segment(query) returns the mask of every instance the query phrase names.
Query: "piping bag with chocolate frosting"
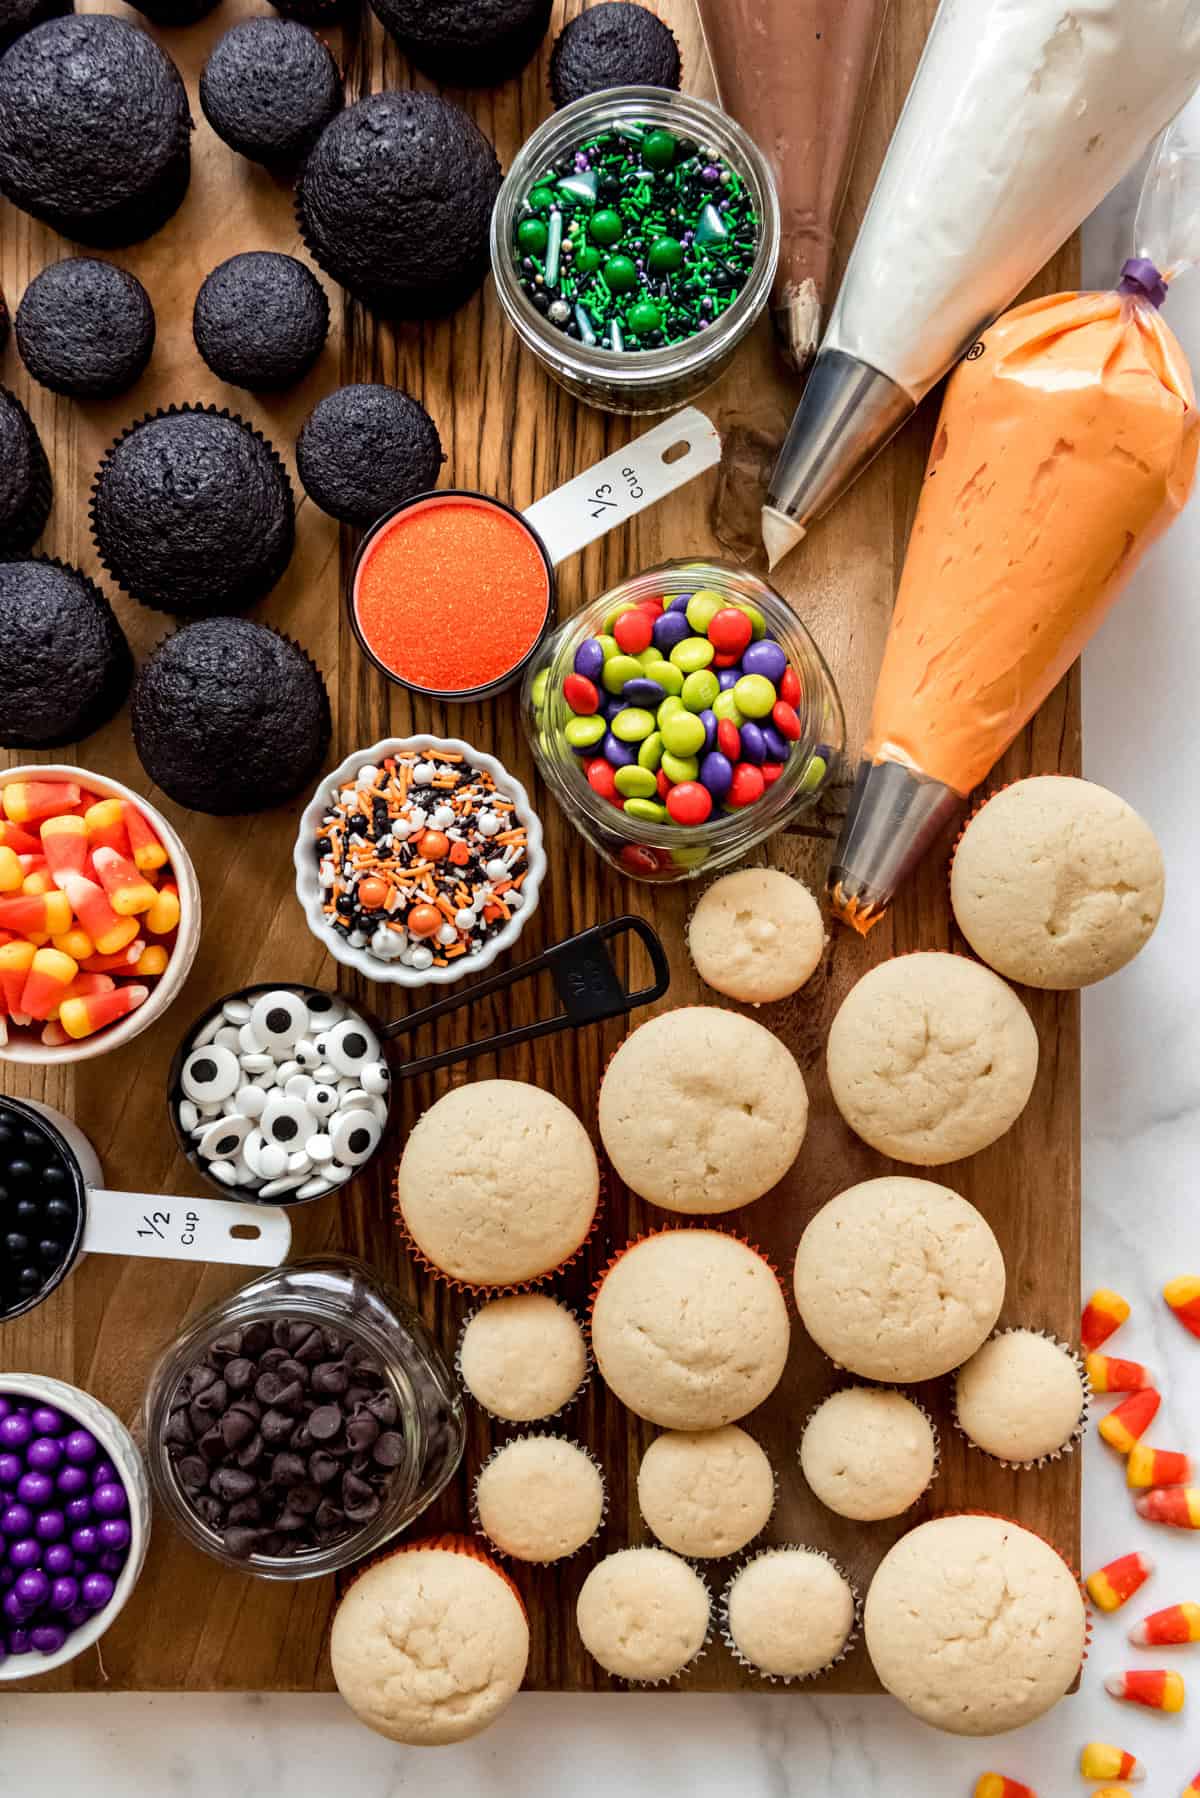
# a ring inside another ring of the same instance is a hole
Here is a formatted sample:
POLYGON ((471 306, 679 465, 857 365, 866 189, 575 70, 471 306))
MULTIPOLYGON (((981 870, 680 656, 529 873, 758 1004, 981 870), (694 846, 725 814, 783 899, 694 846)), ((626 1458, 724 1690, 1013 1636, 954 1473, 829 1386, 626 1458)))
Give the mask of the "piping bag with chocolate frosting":
POLYGON ((1195 0, 942 0, 873 193, 823 341, 770 482, 761 522, 764 545, 773 568, 847 489, 935 384, 1131 167, 1151 140, 1188 99, 1200 78, 1200 7, 1195 0))
POLYGON ((904 565, 856 784, 828 879, 835 915, 865 934, 888 906, 898 886, 1080 654, 1149 546, 1180 512, 1193 486, 1200 434, 1192 377, 1181 346, 1159 313, 1171 279, 1200 259, 1200 101, 1165 133, 1146 178, 1135 226, 1136 248, 1113 292, 1063 292, 1013 308, 988 329, 948 382, 904 565))

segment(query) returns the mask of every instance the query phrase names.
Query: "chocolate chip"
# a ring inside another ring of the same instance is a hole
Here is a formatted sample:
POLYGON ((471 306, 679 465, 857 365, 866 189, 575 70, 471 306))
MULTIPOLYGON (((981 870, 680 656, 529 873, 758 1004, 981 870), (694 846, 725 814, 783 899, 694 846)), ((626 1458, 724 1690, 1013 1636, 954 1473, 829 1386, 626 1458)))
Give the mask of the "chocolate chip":
POLYGON ((319 1485, 326 1485, 336 1477, 340 1470, 339 1461, 325 1449, 316 1449, 309 1455, 307 1466, 309 1477, 319 1485))
POLYGON ((281 1377, 290 1382, 296 1380, 304 1389, 308 1386, 311 1376, 311 1370, 303 1363, 290 1355, 275 1370, 281 1377))
POLYGON ((264 1449, 263 1437, 257 1431, 237 1450, 235 1458, 239 1468, 253 1468, 263 1455, 264 1449))
POLYGON ((285 1346, 277 1345, 266 1350, 259 1358, 260 1371, 275 1371, 282 1362, 290 1358, 285 1346))
POLYGON ((229 1405, 229 1391, 223 1379, 217 1378, 194 1395, 190 1409, 192 1413, 198 1412, 212 1416, 220 1415, 229 1405))
POLYGON ((171 1413, 164 1428, 163 1439, 166 1444, 181 1447, 190 1446, 196 1437, 185 1408, 181 1409, 171 1413))
POLYGON ((293 1488, 289 1496, 290 1509, 302 1515, 313 1515, 321 1504, 321 1494, 316 1484, 306 1481, 293 1488))
POLYGON ((302 1406, 305 1399, 305 1383, 291 1378, 276 1395, 273 1407, 282 1411, 296 1413, 302 1406))
POLYGON ((346 1427, 346 1441, 352 1449, 358 1451, 369 1449, 380 1435, 380 1426, 374 1417, 364 1408, 350 1420, 346 1427))
POLYGON ((189 1456, 181 1458, 176 1464, 176 1470, 179 1478, 185 1489, 195 1492, 207 1487, 209 1476, 208 1464, 199 1456, 189 1456))
POLYGON ((286 1389, 287 1383, 276 1372, 269 1370, 259 1375, 254 1388, 255 1397, 264 1405, 274 1406, 279 1393, 286 1389))
POLYGON ((315 1516, 315 1526, 323 1534, 338 1533, 345 1527, 345 1512, 337 1505, 328 1499, 322 1499, 315 1516))
POLYGON ((300 1323, 293 1326, 289 1336, 288 1346, 291 1353, 296 1359, 309 1366, 321 1361, 326 1353, 323 1333, 317 1326, 300 1323))
POLYGON ((241 1355, 243 1347, 243 1332, 237 1329, 213 1341, 209 1346, 208 1355, 212 1361, 223 1362, 241 1355))
POLYGON ((225 1448, 229 1450, 236 1450, 256 1434, 255 1419, 241 1409, 229 1409, 222 1418, 218 1427, 218 1434, 225 1448))
POLYGON ((271 1334, 273 1343, 287 1350, 293 1321, 284 1317, 273 1319, 271 1327, 271 1334))
POLYGON ((401 1465, 405 1458, 405 1445, 402 1436, 396 1432, 388 1431, 380 1435, 373 1448, 373 1458, 378 1465, 388 1468, 394 1468, 401 1465))
POLYGON ((268 1444, 275 1445, 288 1441, 297 1426, 297 1419, 273 1408, 265 1412, 261 1421, 261 1431, 263 1438, 268 1444))
POLYGON ((347 1518, 355 1522, 367 1522, 378 1513, 380 1502, 370 1485, 352 1473, 347 1473, 342 1482, 342 1500, 347 1518))
POLYGON ((256 1494, 231 1504, 228 1515, 228 1520, 231 1525, 250 1523, 255 1524, 261 1522, 263 1513, 261 1500, 256 1494))
POLYGON ((264 1536, 264 1532, 256 1528, 239 1525, 228 1527, 224 1536, 224 1547, 231 1556, 237 1559, 249 1559, 256 1551, 264 1536))
POLYGON ((245 1326, 242 1333, 242 1351, 247 1356, 255 1358, 268 1348, 271 1338, 269 1325, 261 1320, 245 1326))
POLYGON ((210 1494, 201 1494, 194 1501, 194 1506, 201 1519, 215 1530, 220 1530, 225 1522, 227 1507, 222 1501, 210 1494))
POLYGON ((294 1487, 306 1479, 308 1470, 303 1457, 291 1451, 284 1451, 274 1456, 271 1465, 271 1480, 285 1490, 294 1487))
POLYGON ((237 1468, 223 1467, 218 1469, 212 1474, 209 1484, 211 1492, 216 1496, 228 1502, 245 1499, 257 1490, 258 1482, 252 1474, 237 1468))
POLYGON ((385 1430, 395 1424, 399 1412, 394 1395, 386 1389, 372 1395, 366 1404, 366 1408, 385 1430))
POLYGON ((227 1451, 222 1429, 224 1418, 220 1424, 213 1424, 200 1439, 197 1445, 207 1461, 214 1465, 223 1459, 227 1451))
POLYGON ((325 1443, 331 1441, 339 1435, 343 1426, 343 1415, 340 1407, 335 1404, 319 1406, 310 1414, 307 1427, 314 1441, 325 1443))
POLYGON ((276 1520, 275 1527, 279 1532, 292 1533, 307 1530, 307 1517, 288 1507, 283 1510, 276 1520))
POLYGON ((305 1452, 313 1447, 313 1438, 309 1422, 304 1422, 294 1431, 291 1441, 291 1445, 294 1449, 305 1452))
POLYGON ((257 1423, 261 1420, 263 1408, 259 1401, 251 1394, 247 1393, 239 1396, 230 1407, 233 1411, 244 1413, 257 1423))
POLYGON ((319 1364, 313 1368, 311 1378, 312 1391, 321 1395, 335 1397, 345 1394, 349 1385, 349 1377, 345 1363, 341 1361, 331 1362, 326 1361, 319 1364))
POLYGON ((226 1364, 224 1371, 224 1378, 229 1392, 238 1393, 246 1391, 252 1386, 255 1376, 255 1364, 247 1357, 237 1357, 226 1364))

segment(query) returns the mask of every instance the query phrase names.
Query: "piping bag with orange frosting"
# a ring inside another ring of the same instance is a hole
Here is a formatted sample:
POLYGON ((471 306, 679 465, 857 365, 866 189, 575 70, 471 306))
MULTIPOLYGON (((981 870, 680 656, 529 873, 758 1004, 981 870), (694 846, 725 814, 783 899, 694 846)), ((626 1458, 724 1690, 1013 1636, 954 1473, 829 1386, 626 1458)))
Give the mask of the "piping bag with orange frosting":
POLYGON ((886 910, 898 886, 1078 657, 1146 550, 1180 512, 1193 486, 1200 435, 1192 377, 1184 352, 1159 312, 1171 279, 1200 258, 1200 152, 1194 106, 1164 134, 1145 181, 1135 229, 1137 248, 1114 291, 1058 293, 1011 309, 985 332, 949 381, 903 569, 856 784, 828 879, 835 915, 865 934, 886 910))

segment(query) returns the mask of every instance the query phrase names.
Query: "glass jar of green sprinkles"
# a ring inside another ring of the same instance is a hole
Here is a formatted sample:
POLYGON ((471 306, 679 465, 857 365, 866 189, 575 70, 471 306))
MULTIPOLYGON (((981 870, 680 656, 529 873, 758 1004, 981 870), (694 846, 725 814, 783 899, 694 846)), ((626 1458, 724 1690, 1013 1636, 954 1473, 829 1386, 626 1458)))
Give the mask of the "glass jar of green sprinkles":
POLYGON ((774 181, 762 153, 739 125, 716 106, 692 96, 650 87, 625 87, 586 96, 553 115, 519 150, 495 204, 491 227, 491 262, 501 305, 519 338, 561 385, 579 399, 604 410, 633 414, 666 411, 693 397, 717 379, 766 306, 778 258, 780 225, 774 181))

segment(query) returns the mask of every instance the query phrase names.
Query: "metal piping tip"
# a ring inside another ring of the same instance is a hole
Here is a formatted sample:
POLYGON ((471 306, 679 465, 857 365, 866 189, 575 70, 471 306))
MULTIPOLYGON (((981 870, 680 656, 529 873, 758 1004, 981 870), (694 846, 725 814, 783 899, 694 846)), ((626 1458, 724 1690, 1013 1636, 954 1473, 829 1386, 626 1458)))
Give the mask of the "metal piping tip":
POLYGON ((777 285, 772 304, 772 319, 784 358, 797 374, 806 376, 819 348, 823 324, 823 309, 816 283, 810 276, 798 282, 790 281, 777 285))
MULTIPOLYGON (((818 352, 769 484, 766 504, 795 531, 807 529, 842 496, 916 407, 912 398, 886 375, 840 350, 824 347, 818 352)), ((794 535, 778 552, 785 555, 797 539, 794 535)), ((764 541, 770 551, 771 540, 764 527, 764 541)))
POLYGON ((779 562, 783 560, 806 534, 804 527, 772 505, 763 505, 761 512, 762 541, 767 554, 769 571, 773 571, 779 562))

